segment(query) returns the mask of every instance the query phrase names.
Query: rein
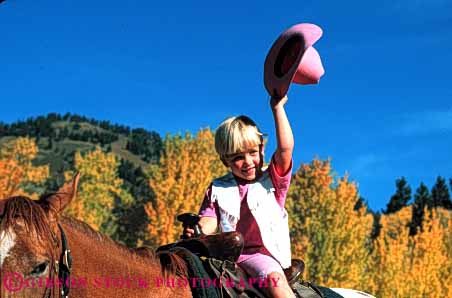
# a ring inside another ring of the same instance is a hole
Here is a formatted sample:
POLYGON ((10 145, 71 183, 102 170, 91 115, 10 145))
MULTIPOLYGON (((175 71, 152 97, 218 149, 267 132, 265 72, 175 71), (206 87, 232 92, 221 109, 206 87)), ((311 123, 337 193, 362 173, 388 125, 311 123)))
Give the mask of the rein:
MULTIPOLYGON (((69 247, 68 243, 67 238, 61 225, 58 223, 59 230, 60 230, 62 246, 62 251, 60 255, 59 260, 54 261, 54 270, 57 275, 58 273, 58 278, 62 285, 60 290, 61 298, 68 298, 70 287, 70 281, 71 283, 70 277, 72 262, 72 256, 69 247)), ((54 239, 58 239, 53 235, 52 235, 54 239)))

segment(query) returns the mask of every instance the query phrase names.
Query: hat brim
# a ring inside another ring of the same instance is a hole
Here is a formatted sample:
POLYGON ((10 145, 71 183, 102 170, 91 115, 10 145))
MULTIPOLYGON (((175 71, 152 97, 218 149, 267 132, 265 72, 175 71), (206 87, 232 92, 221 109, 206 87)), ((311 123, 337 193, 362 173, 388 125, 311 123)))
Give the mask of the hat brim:
POLYGON ((272 46, 266 57, 264 65, 264 85, 271 97, 282 97, 286 95, 292 81, 296 74, 306 50, 312 46, 322 35, 322 29, 316 25, 304 23, 293 26, 281 34, 272 46))

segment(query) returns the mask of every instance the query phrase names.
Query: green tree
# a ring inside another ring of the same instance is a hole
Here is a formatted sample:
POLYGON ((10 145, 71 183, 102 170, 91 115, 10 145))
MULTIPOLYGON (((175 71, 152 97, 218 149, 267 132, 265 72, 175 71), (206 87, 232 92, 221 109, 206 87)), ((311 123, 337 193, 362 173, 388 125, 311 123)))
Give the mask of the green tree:
POLYGON ((119 168, 119 177, 124 181, 123 185, 127 191, 133 196, 134 200, 126 209, 120 211, 121 215, 118 219, 118 227, 116 234, 118 239, 120 239, 130 247, 141 246, 147 238, 147 229, 150 222, 144 207, 154 199, 154 195, 149 185, 149 177, 143 171, 141 167, 136 167, 132 162, 122 159, 119 168))
POLYGON ((412 219, 410 225, 410 235, 415 235, 420 227, 421 228, 424 216, 424 210, 427 206, 430 210, 433 205, 431 196, 427 187, 424 183, 421 183, 419 187, 418 187, 414 196, 414 203, 412 206, 412 219))
POLYGON ((387 205, 386 211, 383 213, 387 214, 394 213, 398 211, 407 206, 407 203, 410 201, 411 197, 411 189, 406 180, 404 177, 400 177, 402 178, 396 180, 396 193, 391 197, 390 201, 387 205))
POLYGON ((141 128, 137 128, 132 130, 126 145, 126 149, 135 154, 143 158, 147 162, 153 163, 157 163, 160 157, 160 152, 162 149, 162 141, 160 135, 155 132, 149 132, 141 128))
MULTIPOLYGON (((449 187, 452 192, 452 178, 450 178, 449 181, 449 187)), ((449 208, 448 208, 449 210, 451 209, 449 208)))
POLYGON ((382 214, 379 212, 374 212, 376 213, 372 213, 373 217, 373 224, 371 236, 371 239, 374 240, 377 238, 381 230, 381 226, 382 227, 380 222, 382 214))
POLYGON ((452 203, 447 185, 445 179, 440 176, 438 176, 434 186, 432 188, 431 192, 433 204, 434 207, 443 207, 447 209, 452 209, 452 203))

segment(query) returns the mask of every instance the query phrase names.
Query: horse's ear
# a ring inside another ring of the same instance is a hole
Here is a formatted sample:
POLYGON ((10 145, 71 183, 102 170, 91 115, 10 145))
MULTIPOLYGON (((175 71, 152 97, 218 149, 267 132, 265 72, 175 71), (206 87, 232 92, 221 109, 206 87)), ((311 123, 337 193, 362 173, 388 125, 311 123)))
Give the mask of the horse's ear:
POLYGON ((75 198, 77 191, 78 184, 80 176, 80 172, 77 172, 71 181, 64 184, 57 192, 50 195, 44 199, 45 203, 50 207, 50 209, 57 213, 59 213, 64 210, 69 203, 75 198))

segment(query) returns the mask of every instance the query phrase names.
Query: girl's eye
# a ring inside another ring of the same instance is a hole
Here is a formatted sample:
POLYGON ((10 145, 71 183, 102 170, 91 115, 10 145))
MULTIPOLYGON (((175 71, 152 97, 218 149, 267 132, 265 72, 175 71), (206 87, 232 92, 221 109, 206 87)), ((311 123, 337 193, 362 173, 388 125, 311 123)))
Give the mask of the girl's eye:
POLYGON ((244 159, 244 157, 242 156, 236 156, 231 160, 234 162, 236 162, 244 159))

